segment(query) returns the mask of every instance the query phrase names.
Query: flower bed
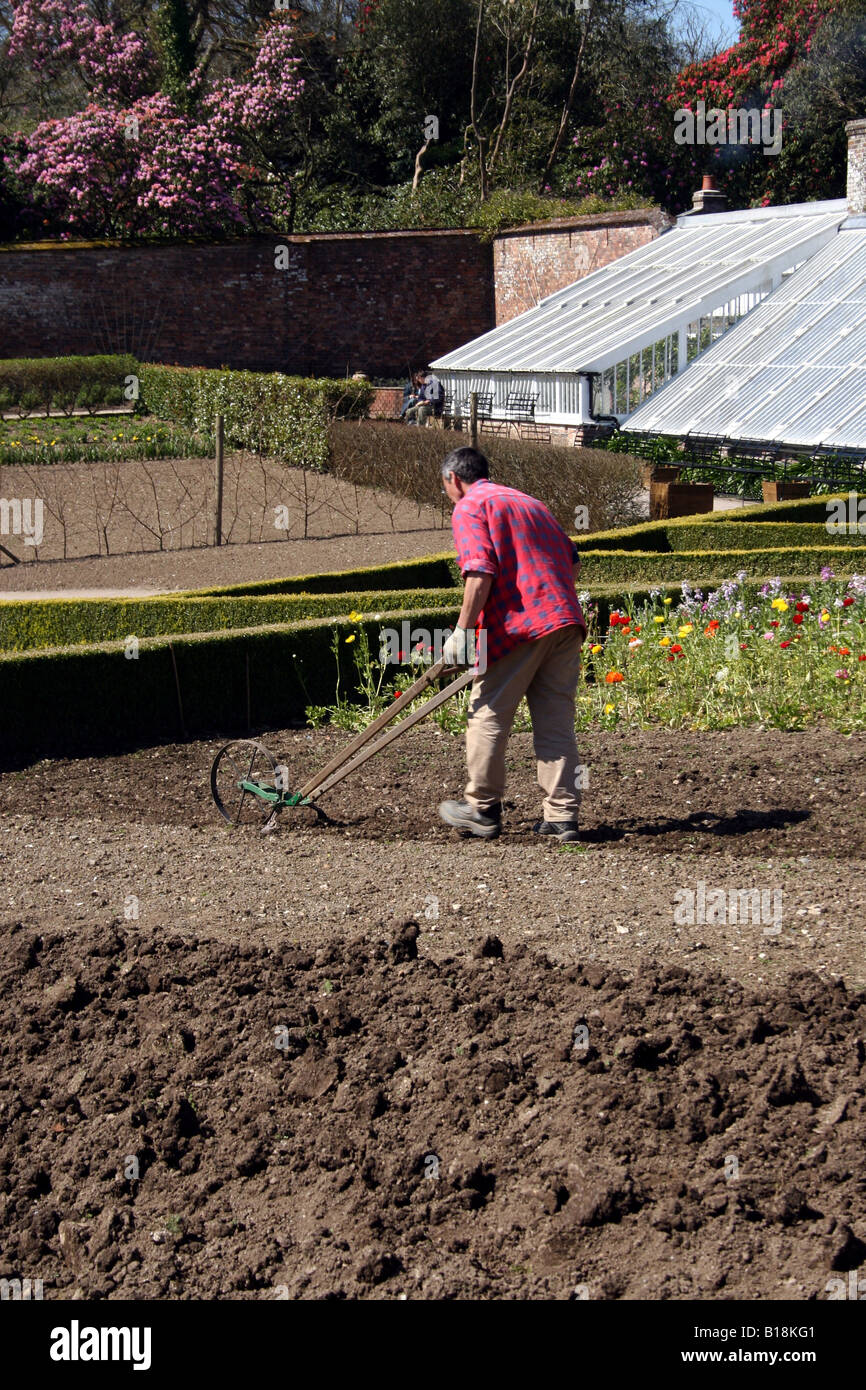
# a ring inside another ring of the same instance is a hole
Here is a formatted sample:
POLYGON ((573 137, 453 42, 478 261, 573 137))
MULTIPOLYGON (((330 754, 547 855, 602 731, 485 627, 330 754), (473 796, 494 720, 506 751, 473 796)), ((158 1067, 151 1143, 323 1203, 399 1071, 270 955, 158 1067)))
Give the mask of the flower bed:
POLYGON ((610 612, 606 628, 587 643, 586 682, 579 696, 579 721, 583 726, 598 720, 611 727, 623 721, 644 726, 661 723, 673 728, 708 729, 747 724, 796 729, 824 718, 844 731, 866 727, 866 576, 856 574, 843 583, 825 566, 818 580, 793 588, 776 578, 750 593, 744 571, 706 595, 684 583, 681 601, 652 592, 648 601, 610 612))

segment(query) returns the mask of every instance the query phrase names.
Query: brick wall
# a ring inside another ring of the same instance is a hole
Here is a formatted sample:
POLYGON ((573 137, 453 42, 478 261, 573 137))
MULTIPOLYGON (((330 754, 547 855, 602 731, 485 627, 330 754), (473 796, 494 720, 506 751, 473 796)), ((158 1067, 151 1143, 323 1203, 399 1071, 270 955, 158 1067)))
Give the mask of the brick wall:
POLYGON ((662 214, 634 212, 564 220, 500 235, 491 246, 465 231, 320 234, 281 239, 270 237, 223 244, 125 247, 79 243, 0 247, 0 356, 39 356, 129 351, 142 360, 338 376, 360 371, 371 377, 396 377, 467 342, 537 303, 540 298, 654 238, 665 224, 662 214))
POLYGON ((503 233, 494 242, 493 258, 496 324, 501 324, 534 307, 540 300, 655 238, 671 222, 660 212, 634 211, 563 219, 503 233))
POLYGON ((0 248, 0 355, 40 356, 129 350, 141 359, 190 365, 242 367, 301 374, 342 376, 359 370, 371 376, 397 377, 493 327, 492 249, 470 232, 447 232, 314 235, 309 237, 252 239, 241 243, 124 247, 77 244, 0 248))

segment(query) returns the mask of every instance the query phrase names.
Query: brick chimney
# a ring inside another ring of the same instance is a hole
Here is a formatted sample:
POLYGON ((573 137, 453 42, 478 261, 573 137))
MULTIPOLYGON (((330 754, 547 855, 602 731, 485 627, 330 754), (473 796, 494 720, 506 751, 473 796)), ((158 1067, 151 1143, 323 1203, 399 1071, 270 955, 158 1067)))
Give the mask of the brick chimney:
POLYGON ((862 118, 846 123, 845 129, 848 137, 847 197, 848 213, 857 215, 866 213, 866 119, 862 118))
POLYGON ((692 215, 713 213, 726 211, 728 206, 726 195, 719 190, 712 175, 704 174, 702 181, 702 188, 693 194, 693 202, 692 215))

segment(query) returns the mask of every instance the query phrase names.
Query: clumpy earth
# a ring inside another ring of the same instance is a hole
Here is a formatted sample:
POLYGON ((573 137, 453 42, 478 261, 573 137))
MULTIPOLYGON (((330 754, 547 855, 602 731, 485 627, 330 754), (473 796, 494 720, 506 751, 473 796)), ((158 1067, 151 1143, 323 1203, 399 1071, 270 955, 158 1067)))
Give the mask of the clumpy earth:
MULTIPOLYGON (((704 734, 622 731, 583 738, 589 770, 580 847, 537 841, 530 828, 538 812, 528 735, 513 739, 506 830, 498 842, 465 842, 435 820, 435 803, 462 786, 461 743, 429 727, 414 731, 322 800, 330 825, 303 811, 274 837, 224 829, 208 799, 207 774, 217 742, 174 745, 122 757, 46 763, 0 777, 0 1278, 43 1278, 45 1298, 821 1299, 866 1262, 866 978, 862 945, 866 738, 822 731, 704 734), (709 887, 781 891, 779 931, 757 922, 677 922, 674 897, 702 881, 709 887)), ((295 775, 320 767, 348 735, 285 730, 263 736, 295 775)))
POLYGON ((861 1264, 866 1248, 858 1235, 864 1192, 866 996, 800 971, 782 993, 754 993, 718 975, 643 962, 632 976, 592 963, 566 968, 490 935, 461 956, 434 961, 419 954, 417 923, 324 943, 317 951, 209 942, 107 926, 71 937, 16 928, 4 938, 4 999, 15 1002, 15 1037, 6 1003, 2 1149, 4 1274, 39 1273, 49 1297, 196 1298, 826 1298, 828 1281, 861 1264))

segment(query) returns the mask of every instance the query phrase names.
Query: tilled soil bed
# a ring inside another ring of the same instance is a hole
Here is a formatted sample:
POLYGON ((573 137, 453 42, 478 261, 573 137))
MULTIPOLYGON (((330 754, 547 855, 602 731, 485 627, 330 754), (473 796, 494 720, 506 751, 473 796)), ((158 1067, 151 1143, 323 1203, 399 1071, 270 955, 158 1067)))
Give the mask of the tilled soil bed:
MULTIPOLYGON (((866 1002, 863 952, 865 739, 822 730, 675 736, 663 731, 592 734, 581 741, 590 769, 580 847, 540 842, 530 829, 538 810, 528 735, 512 740, 506 833, 494 843, 464 842, 436 821, 435 802, 461 788, 461 743, 428 727, 413 731, 322 802, 334 823, 316 827, 306 811, 274 837, 224 830, 209 801, 206 778, 215 743, 182 744, 121 757, 48 763, 0 777, 0 961, 3 1018, 0 1087, 0 1278, 41 1278, 49 1298, 360 1298, 821 1299, 866 1262, 866 1002), (724 888, 780 890, 785 904, 778 933, 752 921, 675 924, 673 896, 701 880, 724 888)), ((295 772, 323 765, 347 734, 282 731, 264 736, 295 772)))
POLYGON ((43 1278, 47 1298, 305 1297, 310 1298, 826 1298, 830 1280, 862 1263, 863 1150, 866 1139, 866 997, 802 971, 781 992, 755 994, 719 975, 642 963, 632 977, 595 964, 562 968, 519 946, 505 953, 494 936, 460 957, 433 960, 417 954, 417 925, 396 925, 317 950, 231 945, 106 926, 72 936, 16 929, 4 937, 3 1274, 43 1278))

